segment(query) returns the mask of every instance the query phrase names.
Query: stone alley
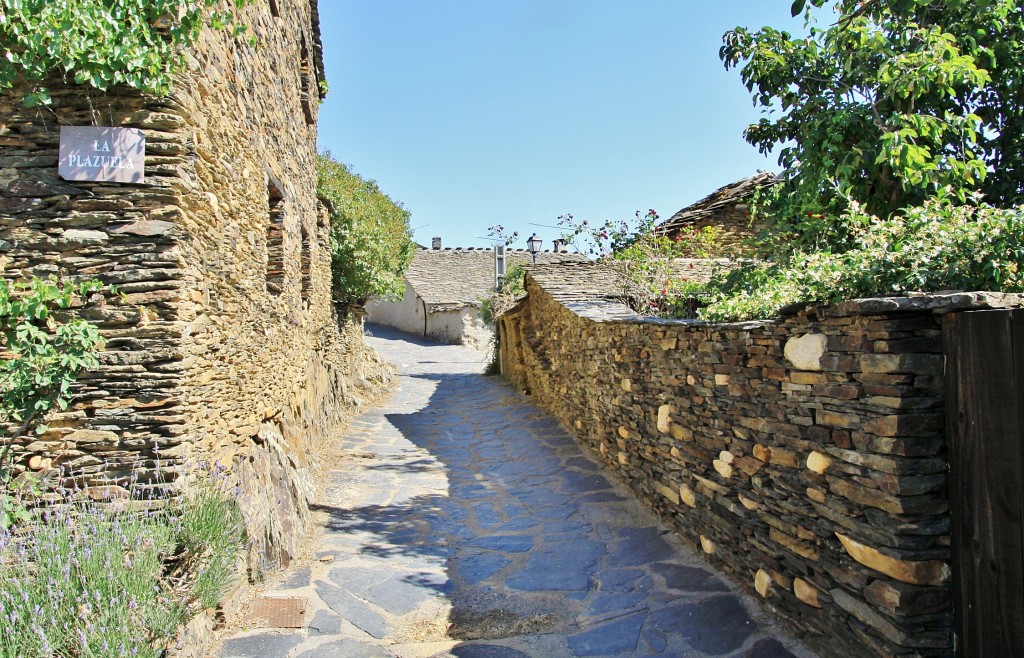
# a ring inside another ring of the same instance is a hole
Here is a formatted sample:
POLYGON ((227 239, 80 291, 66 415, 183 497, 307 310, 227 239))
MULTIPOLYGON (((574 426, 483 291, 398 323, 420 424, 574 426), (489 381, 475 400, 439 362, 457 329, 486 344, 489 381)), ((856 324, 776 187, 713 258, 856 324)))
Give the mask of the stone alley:
POLYGON ((326 524, 314 541, 311 559, 293 566, 263 591, 254 608, 278 608, 262 624, 256 616, 220 646, 220 658, 429 658, 572 658, 586 656, 720 656, 734 658, 811 658, 813 654, 782 632, 736 587, 707 567, 621 485, 609 479, 554 420, 496 378, 482 376, 482 353, 459 347, 426 343, 373 326, 368 341, 400 370, 398 388, 383 406, 368 410, 352 422, 339 446, 342 458, 330 467, 318 507, 326 524))

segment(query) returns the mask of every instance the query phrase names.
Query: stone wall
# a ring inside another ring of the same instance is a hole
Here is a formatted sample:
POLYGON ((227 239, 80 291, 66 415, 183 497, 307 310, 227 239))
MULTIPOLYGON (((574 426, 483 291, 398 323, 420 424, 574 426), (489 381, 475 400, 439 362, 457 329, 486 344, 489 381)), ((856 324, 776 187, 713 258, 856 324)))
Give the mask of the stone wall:
POLYGON ((501 367, 510 380, 553 413, 709 561, 753 592, 823 656, 947 656, 951 654, 950 529, 943 423, 943 361, 939 311, 1021 301, 995 296, 965 295, 905 300, 869 300, 830 307, 811 307, 777 321, 719 325, 638 318, 626 308, 566 282, 564 272, 544 267, 532 269, 527 279, 528 298, 500 319, 501 367))
POLYGON ((360 398, 380 388, 390 372, 362 342, 362 315, 335 311, 331 302, 326 217, 315 195, 318 30, 314 3, 296 1, 251 4, 241 16, 258 43, 207 30, 169 96, 160 100, 124 89, 105 94, 50 81, 54 104, 43 112, 22 108, 14 92, 0 95, 0 265, 6 278, 62 272, 71 277, 94 277, 118 286, 122 294, 81 312, 100 326, 107 343, 99 371, 84 376, 71 409, 53 419, 51 432, 35 441, 22 441, 16 453, 19 469, 71 468, 85 484, 108 495, 121 495, 132 478, 153 487, 161 496, 188 472, 217 463, 239 482, 252 537, 252 569, 289 562, 307 514, 312 485, 310 472, 330 435, 360 398), (58 126, 94 124, 141 128, 146 136, 146 182, 138 185, 67 182, 57 178, 58 126))

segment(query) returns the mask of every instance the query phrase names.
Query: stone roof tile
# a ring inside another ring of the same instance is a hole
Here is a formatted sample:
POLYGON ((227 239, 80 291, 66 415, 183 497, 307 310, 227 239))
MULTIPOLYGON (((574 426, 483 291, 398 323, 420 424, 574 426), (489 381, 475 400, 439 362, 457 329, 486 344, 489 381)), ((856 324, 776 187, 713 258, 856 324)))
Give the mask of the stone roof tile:
POLYGON ((778 175, 772 172, 760 172, 756 174, 722 187, 709 195, 693 204, 682 209, 656 227, 657 232, 671 233, 709 217, 722 209, 731 205, 748 201, 759 188, 775 184, 779 179, 778 175))
MULTIPOLYGON (((490 295, 494 287, 494 256, 492 248, 454 248, 432 249, 422 248, 417 250, 405 277, 423 301, 436 309, 441 307, 454 308, 479 304, 482 299, 490 295)), ((537 264, 565 261, 585 261, 586 257, 579 254, 545 251, 537 254, 537 264)), ((530 264, 532 260, 528 250, 508 249, 506 253, 506 268, 514 263, 530 264)))

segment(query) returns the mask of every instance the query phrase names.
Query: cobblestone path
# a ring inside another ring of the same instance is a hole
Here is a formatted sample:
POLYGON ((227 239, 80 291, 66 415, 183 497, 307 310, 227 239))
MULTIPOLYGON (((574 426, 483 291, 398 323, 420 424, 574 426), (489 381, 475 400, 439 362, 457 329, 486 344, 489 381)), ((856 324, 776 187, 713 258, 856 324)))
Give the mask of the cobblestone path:
POLYGON ((352 423, 342 441, 345 458, 333 467, 321 506, 328 519, 312 565, 293 567, 264 596, 301 599, 306 609, 298 629, 252 628, 227 640, 218 651, 221 658, 428 658, 573 658, 587 656, 634 656, 762 658, 813 657, 807 650, 772 627, 745 595, 709 569, 617 483, 612 482, 553 420, 496 378, 481 376, 481 354, 461 347, 427 344, 374 326, 369 342, 400 368, 400 388, 384 407, 369 410, 352 423))

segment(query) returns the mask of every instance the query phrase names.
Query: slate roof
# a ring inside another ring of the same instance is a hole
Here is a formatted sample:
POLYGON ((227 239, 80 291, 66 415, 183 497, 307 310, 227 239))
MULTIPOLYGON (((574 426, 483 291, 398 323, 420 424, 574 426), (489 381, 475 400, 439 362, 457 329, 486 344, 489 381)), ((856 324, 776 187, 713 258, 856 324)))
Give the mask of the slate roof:
POLYGON ((656 227, 656 231, 671 233, 710 217, 721 210, 735 204, 747 202, 759 188, 774 184, 779 181, 779 176, 772 172, 760 172, 754 175, 722 187, 709 195, 693 204, 682 209, 656 227))
POLYGON ((527 270, 529 275, 548 293, 562 303, 592 301, 622 301, 626 296, 627 291, 623 289, 623 278, 620 272, 621 264, 617 261, 588 261, 555 263, 532 266, 527 270))
MULTIPOLYGON (((492 248, 455 248, 433 249, 422 248, 417 250, 405 277, 422 300, 433 310, 455 309, 478 304, 493 292, 494 282, 494 257, 492 248)), ((586 261, 586 257, 580 254, 545 251, 537 254, 537 264, 565 261, 586 261)), ((507 249, 506 254, 506 268, 515 262, 526 264, 533 262, 529 252, 521 249, 507 249)))

